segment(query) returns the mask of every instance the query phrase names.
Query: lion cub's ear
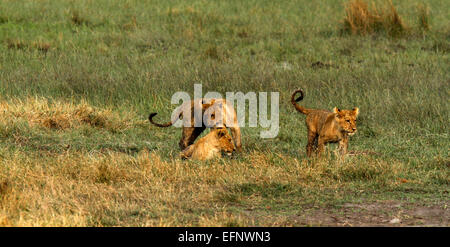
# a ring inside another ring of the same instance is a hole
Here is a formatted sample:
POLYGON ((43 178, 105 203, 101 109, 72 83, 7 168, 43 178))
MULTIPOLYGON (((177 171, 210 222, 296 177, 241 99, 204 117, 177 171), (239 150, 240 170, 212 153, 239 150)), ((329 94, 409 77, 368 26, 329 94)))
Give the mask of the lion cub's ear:
POLYGON ((333 113, 339 113, 341 110, 339 108, 335 107, 333 109, 333 113))
POLYGON ((359 108, 357 107, 356 106, 353 110, 353 111, 356 117, 357 116, 359 115, 359 108))
POLYGON ((217 128, 217 135, 219 138, 224 136, 228 133, 227 132, 226 128, 217 128))

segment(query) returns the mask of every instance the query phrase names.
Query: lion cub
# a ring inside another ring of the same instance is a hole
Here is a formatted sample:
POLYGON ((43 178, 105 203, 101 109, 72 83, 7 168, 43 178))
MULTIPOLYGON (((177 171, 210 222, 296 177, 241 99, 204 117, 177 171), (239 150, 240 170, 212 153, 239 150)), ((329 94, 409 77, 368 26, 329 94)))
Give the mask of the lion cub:
POLYGON ((222 151, 230 155, 235 149, 232 139, 226 128, 213 128, 210 133, 201 138, 196 142, 192 144, 185 149, 181 153, 181 158, 188 158, 200 160, 206 160, 211 159, 220 155, 222 151))
POLYGON ((324 150, 325 144, 338 142, 341 155, 347 154, 348 142, 348 137, 355 134, 357 130, 356 125, 356 119, 359 113, 359 108, 355 108, 351 110, 342 110, 335 107, 332 112, 326 110, 308 109, 298 105, 297 103, 303 99, 303 92, 300 88, 291 95, 291 102, 298 111, 306 115, 306 123, 308 134, 307 155, 310 157, 315 150, 319 156, 324 150), (295 95, 300 92, 300 96, 295 100, 295 95))

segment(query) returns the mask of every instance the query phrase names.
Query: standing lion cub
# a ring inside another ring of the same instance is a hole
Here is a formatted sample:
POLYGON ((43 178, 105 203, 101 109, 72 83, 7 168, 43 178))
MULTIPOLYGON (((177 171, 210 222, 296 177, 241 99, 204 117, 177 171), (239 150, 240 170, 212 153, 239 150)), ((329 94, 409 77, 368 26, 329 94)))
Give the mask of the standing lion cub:
POLYGON ((185 149, 181 153, 181 158, 189 158, 199 160, 206 160, 214 158, 220 156, 221 152, 226 152, 229 156, 234 150, 235 152, 235 147, 233 143, 232 139, 226 128, 213 128, 210 133, 201 138, 196 142, 192 144, 185 149))
POLYGON ((359 113, 359 108, 354 108, 351 110, 342 110, 335 107, 332 112, 326 110, 314 109, 308 109, 298 105, 297 103, 303 99, 303 91, 300 88, 291 95, 291 102, 298 111, 306 115, 306 123, 308 134, 307 155, 310 157, 315 150, 319 156, 324 150, 325 144, 338 142, 341 155, 347 154, 348 142, 348 137, 355 134, 357 130, 356 125, 356 119, 359 113), (300 92, 300 96, 295 100, 295 95, 300 92))

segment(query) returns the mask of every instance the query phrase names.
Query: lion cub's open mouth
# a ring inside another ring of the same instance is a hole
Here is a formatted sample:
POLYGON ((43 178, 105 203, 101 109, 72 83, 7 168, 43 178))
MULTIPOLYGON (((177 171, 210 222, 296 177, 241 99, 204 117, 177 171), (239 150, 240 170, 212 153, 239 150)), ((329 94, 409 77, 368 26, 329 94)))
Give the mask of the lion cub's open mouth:
POLYGON ((222 156, 224 156, 231 157, 233 154, 232 150, 231 152, 229 151, 222 151, 222 156))

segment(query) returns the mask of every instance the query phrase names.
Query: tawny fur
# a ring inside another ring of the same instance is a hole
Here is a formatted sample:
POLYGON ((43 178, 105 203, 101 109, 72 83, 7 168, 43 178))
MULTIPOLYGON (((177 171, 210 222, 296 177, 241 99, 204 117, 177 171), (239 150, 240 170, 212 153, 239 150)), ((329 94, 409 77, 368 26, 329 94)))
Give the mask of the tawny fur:
MULTIPOLYGON (((238 124, 236 112, 232 106, 224 99, 197 99, 184 103, 179 107, 177 108, 174 114, 179 119, 182 118, 183 124, 182 136, 179 145, 180 149, 183 150, 190 145, 193 144, 197 137, 208 127, 228 127, 230 130, 238 152, 242 151, 241 134, 240 128, 238 124), (214 115, 211 116, 212 118, 211 122, 206 125, 200 122, 201 127, 194 127, 196 122, 203 120, 194 117, 194 107, 198 107, 202 112, 202 116, 205 111, 213 110, 222 115, 223 122, 218 123, 213 121, 215 120, 214 115), (187 110, 191 112, 190 122, 183 114, 187 110)), ((170 127, 177 119, 172 119, 172 121, 162 124, 157 123, 153 121, 153 117, 157 115, 157 113, 151 113, 149 116, 149 121, 156 126, 161 127, 170 127)))
POLYGON ((185 159, 206 160, 221 156, 221 152, 225 152, 230 155, 235 149, 232 139, 226 128, 213 128, 211 132, 206 135, 193 144, 189 146, 181 152, 180 156, 185 159))
POLYGON ((312 109, 304 108, 296 103, 303 99, 303 91, 299 89, 291 95, 291 102, 294 106, 296 110, 306 115, 306 124, 308 132, 308 143, 306 148, 307 154, 310 158, 315 151, 319 155, 323 152, 326 144, 338 142, 339 146, 340 154, 343 155, 347 153, 349 136, 355 134, 357 130, 356 125, 356 119, 359 113, 359 108, 355 108, 351 110, 343 110, 336 107, 331 111, 316 109, 312 109), (300 95, 296 100, 295 95, 300 92, 300 95))

